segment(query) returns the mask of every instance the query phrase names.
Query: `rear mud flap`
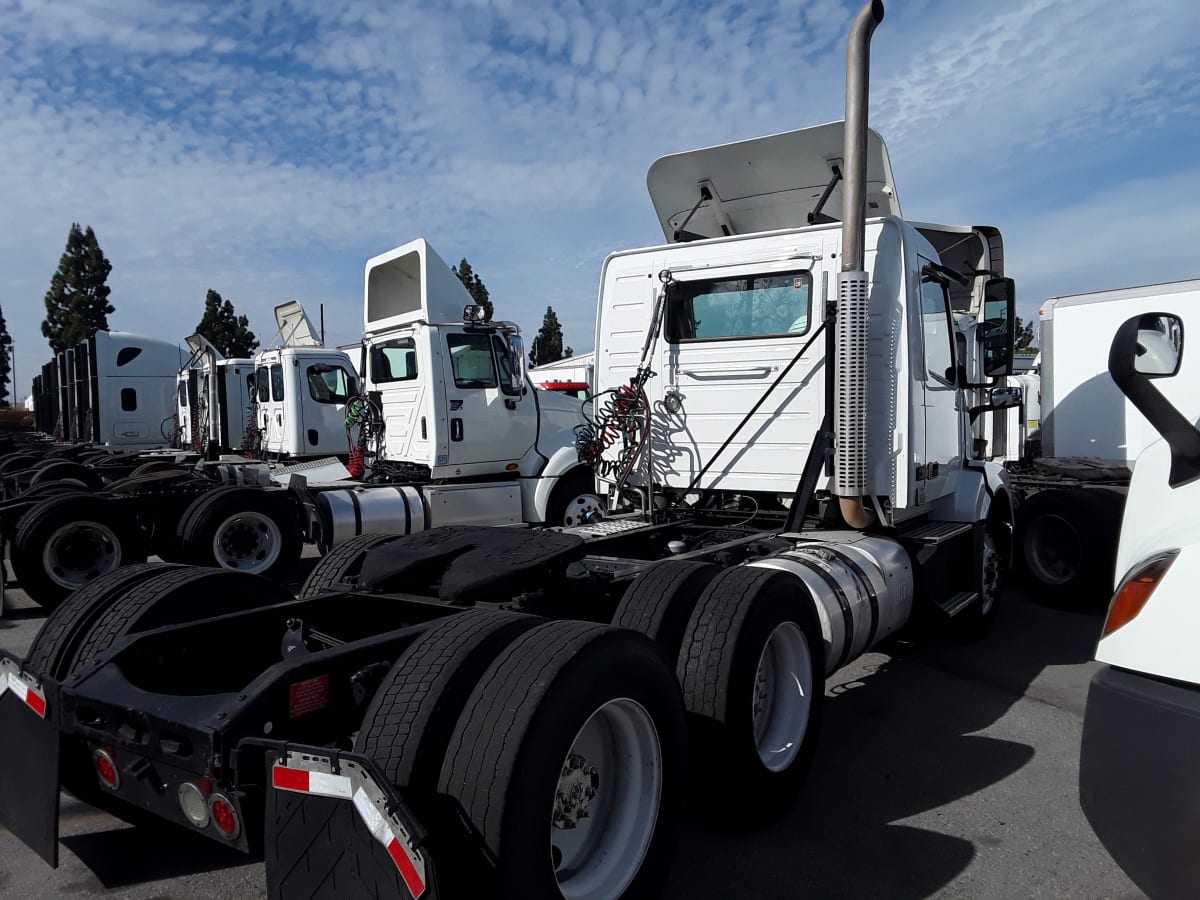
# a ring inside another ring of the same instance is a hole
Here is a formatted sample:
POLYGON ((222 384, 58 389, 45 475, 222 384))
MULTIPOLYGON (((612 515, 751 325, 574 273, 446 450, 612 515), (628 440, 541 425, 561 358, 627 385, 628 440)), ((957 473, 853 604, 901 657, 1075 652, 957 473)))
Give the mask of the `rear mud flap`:
POLYGON ((46 701, 36 683, 19 673, 19 666, 10 657, 0 657, 0 823, 54 868, 58 865, 59 785, 60 736, 57 728, 45 717, 46 701))
POLYGON ((438 895, 432 861, 421 847, 423 831, 371 763, 359 756, 309 748, 300 753, 295 745, 279 746, 265 753, 267 791, 264 828, 264 850, 268 898, 272 900, 300 900, 354 896, 393 900, 437 900, 438 895))

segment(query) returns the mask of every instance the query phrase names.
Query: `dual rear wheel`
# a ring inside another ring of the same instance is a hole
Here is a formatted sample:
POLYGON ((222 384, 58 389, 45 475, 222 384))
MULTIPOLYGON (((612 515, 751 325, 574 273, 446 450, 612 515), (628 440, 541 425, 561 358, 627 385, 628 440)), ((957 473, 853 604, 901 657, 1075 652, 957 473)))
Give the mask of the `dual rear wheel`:
POLYGON ((770 570, 667 561, 646 571, 629 588, 612 626, 570 621, 548 621, 518 613, 478 609, 455 614, 432 626, 400 656, 373 697, 353 747, 374 760, 421 817, 436 823, 435 834, 456 834, 455 859, 492 861, 457 867, 447 888, 500 897, 628 898, 660 896, 690 780, 703 788, 704 805, 728 822, 773 816, 792 801, 812 758, 823 699, 823 645, 812 605, 788 575, 770 570))

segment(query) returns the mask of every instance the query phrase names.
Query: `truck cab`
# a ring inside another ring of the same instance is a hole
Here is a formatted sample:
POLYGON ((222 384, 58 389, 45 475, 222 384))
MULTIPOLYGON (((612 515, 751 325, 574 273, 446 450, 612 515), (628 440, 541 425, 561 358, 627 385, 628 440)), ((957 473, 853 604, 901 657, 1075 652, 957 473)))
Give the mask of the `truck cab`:
MULTIPOLYGON (((467 290, 427 241, 419 238, 369 260, 366 267, 363 366, 366 389, 378 409, 383 425, 381 458, 417 466, 433 479, 557 477, 577 465, 573 447, 574 429, 581 424, 580 401, 533 388, 526 377, 524 347, 518 326, 508 321, 484 321, 467 290)), ((538 492, 532 482, 521 490, 538 492)))
POLYGON ((346 422, 346 405, 358 392, 358 382, 353 363, 346 352, 324 347, 299 302, 292 300, 275 307, 275 317, 279 327, 274 344, 255 356, 254 420, 259 432, 259 451, 269 456, 296 458, 311 456, 347 456, 350 451, 346 422))
POLYGON ((1194 645, 1200 622, 1194 587, 1200 572, 1200 431, 1169 397, 1196 382, 1197 356, 1186 349, 1183 317, 1169 312, 1145 312, 1130 318, 1115 332, 1108 363, 1112 378, 1124 396, 1162 437, 1145 448, 1137 458, 1121 524, 1114 593, 1095 654, 1102 666, 1090 684, 1084 718, 1079 776, 1081 806, 1099 839, 1136 885, 1150 897, 1193 897, 1200 879, 1200 860, 1192 847, 1200 800, 1200 774, 1194 760, 1200 741, 1200 661, 1194 645))
MULTIPOLYGON (((619 391, 642 371, 653 371, 643 388, 652 416, 648 454, 621 443, 606 447, 601 491, 615 497, 624 487, 683 496, 702 490, 722 491, 771 505, 788 501, 800 461, 809 454, 832 407, 833 384, 827 382, 828 334, 821 338, 843 254, 841 223, 821 212, 826 203, 839 207, 844 123, 833 123, 666 157, 653 164, 646 180, 668 244, 613 254, 604 262, 596 337, 596 391, 619 391), (646 323, 659 321, 661 334, 648 337, 646 323)), ((1012 331, 1012 286, 1002 275, 1002 241, 996 228, 940 226, 903 220, 885 145, 877 133, 868 129, 867 149, 865 267, 870 280, 865 359, 839 359, 839 369, 858 368, 866 382, 865 415, 856 440, 865 441, 865 490, 887 524, 928 513, 947 520, 972 521, 987 504, 981 498, 1004 480, 998 466, 976 464, 970 408, 978 405, 988 377, 1006 371, 1012 331)), ((817 490, 827 492, 833 483, 827 472, 817 490)))

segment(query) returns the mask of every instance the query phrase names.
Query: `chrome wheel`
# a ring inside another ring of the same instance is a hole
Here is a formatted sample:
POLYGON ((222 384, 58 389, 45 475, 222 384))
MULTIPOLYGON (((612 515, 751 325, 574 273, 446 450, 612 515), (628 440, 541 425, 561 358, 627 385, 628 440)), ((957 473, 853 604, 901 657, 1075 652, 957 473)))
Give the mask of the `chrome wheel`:
POLYGON ((282 535, 278 524, 268 515, 258 512, 242 512, 225 519, 217 528, 212 543, 213 555, 217 565, 223 568, 254 573, 265 572, 279 559, 282 545, 282 535))
POLYGON ((753 723, 754 739, 760 760, 767 769, 773 772, 785 771, 795 760, 803 743, 811 712, 813 684, 812 659, 807 638, 799 626, 792 622, 782 622, 771 632, 760 656, 753 688, 753 723))
POLYGON ((559 890, 566 900, 597 900, 619 896, 632 882, 640 868, 655 831, 663 783, 662 754, 657 730, 647 710, 631 698, 611 699, 594 712, 577 735, 562 765, 551 813, 550 853, 559 890))
POLYGON ((560 524, 567 527, 572 527, 588 524, 603 519, 603 505, 601 499, 595 494, 589 492, 577 495, 568 502, 563 514, 563 520, 560 524))
POLYGON ((78 589, 100 576, 120 567, 122 560, 120 540, 111 528, 99 522, 83 521, 62 526, 51 534, 42 552, 43 569, 53 583, 70 590, 78 589))

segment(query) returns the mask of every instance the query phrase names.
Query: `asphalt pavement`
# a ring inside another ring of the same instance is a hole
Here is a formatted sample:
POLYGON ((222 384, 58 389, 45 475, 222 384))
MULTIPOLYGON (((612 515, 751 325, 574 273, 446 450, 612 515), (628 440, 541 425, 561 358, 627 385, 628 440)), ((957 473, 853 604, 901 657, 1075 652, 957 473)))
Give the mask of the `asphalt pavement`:
MULTIPOLYGON (((675 860, 666 900, 799 900, 803 898, 1049 898, 1101 900, 1141 896, 1095 839, 1078 805, 1077 770, 1082 717, 1101 613, 1068 613, 1035 605, 1017 589, 1009 589, 995 631, 982 642, 964 645, 928 645, 897 642, 857 661, 828 682, 823 731, 807 785, 793 810, 771 826, 750 831, 732 831, 700 815, 688 820, 675 860)), ((210 841, 172 828, 134 828, 63 795, 61 809, 60 867, 53 871, 9 833, 0 828, 0 898, 252 898, 266 896, 262 866, 210 841)), ((40 609, 15 589, 0 621, 0 648, 23 654, 45 616, 40 609)), ((703 811, 703 785, 696 784, 693 806, 703 811)))

